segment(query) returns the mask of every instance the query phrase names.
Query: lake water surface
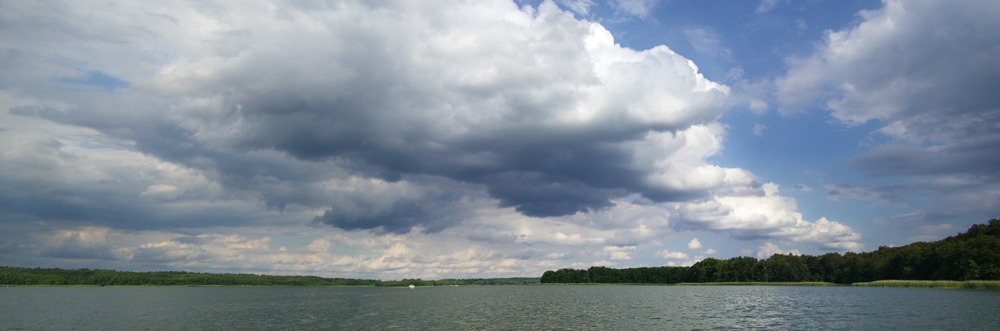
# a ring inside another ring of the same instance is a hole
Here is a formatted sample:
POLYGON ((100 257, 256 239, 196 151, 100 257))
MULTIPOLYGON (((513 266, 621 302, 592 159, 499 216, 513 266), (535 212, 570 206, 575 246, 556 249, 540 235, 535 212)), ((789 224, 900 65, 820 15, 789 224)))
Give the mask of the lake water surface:
POLYGON ((67 329, 90 330, 244 330, 325 330, 352 329, 375 330, 593 330, 795 329, 932 330, 1000 330, 1000 291, 979 290, 833 287, 723 286, 483 286, 415 288, 215 287, 21 287, 0 288, 0 330, 52 330, 67 329))

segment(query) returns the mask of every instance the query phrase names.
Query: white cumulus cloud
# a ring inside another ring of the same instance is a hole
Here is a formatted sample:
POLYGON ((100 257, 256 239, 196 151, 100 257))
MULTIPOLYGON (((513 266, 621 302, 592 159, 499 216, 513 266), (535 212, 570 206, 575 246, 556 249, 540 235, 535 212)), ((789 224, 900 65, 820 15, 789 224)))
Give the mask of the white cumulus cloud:
POLYGON ((795 255, 802 255, 796 250, 785 251, 781 249, 776 245, 770 242, 767 242, 763 245, 759 246, 756 254, 759 259, 765 259, 770 257, 776 254, 784 254, 789 253, 795 255))
POLYGON ((676 260, 688 259, 690 258, 688 254, 681 252, 673 252, 666 250, 656 251, 653 256, 662 258, 667 259, 678 259, 676 260))
POLYGON ((699 240, 697 238, 693 238, 688 244, 687 247, 690 249, 695 250, 700 249, 703 247, 699 240))

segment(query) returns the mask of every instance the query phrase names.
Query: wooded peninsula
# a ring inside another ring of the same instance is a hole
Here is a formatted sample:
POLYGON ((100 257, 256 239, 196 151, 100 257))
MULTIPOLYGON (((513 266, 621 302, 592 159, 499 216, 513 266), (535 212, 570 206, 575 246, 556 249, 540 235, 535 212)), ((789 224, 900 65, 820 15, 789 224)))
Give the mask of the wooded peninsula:
POLYGON ((707 258, 689 267, 646 267, 617 269, 601 266, 594 266, 586 270, 566 268, 555 271, 546 271, 541 278, 541 283, 558 283, 651 284, 756 282, 761 283, 794 282, 822 282, 840 284, 848 284, 889 280, 966 281, 1000 281, 1000 220, 992 219, 985 224, 973 225, 968 231, 934 242, 918 242, 899 247, 883 247, 871 252, 828 253, 820 256, 800 255, 775 255, 761 260, 745 256, 726 259, 707 258))

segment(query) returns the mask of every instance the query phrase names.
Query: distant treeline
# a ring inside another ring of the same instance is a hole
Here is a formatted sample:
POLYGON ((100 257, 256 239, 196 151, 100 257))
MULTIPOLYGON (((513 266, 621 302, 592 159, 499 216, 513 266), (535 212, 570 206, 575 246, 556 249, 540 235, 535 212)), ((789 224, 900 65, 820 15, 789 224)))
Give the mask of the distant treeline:
POLYGON ((378 280, 331 278, 325 278, 313 276, 276 276, 245 274, 218 274, 175 271, 138 272, 81 269, 75 270, 31 268, 1 267, 0 272, 0 285, 56 285, 139 286, 145 285, 162 286, 189 286, 204 285, 227 286, 374 286, 378 280))
POLYGON ((1000 220, 992 219, 986 224, 976 224, 966 232, 935 242, 919 242, 899 247, 879 247, 877 251, 858 253, 830 253, 820 256, 798 255, 774 255, 769 258, 760 260, 752 257, 736 257, 724 260, 708 258, 688 267, 651 267, 616 269, 598 266, 587 269, 562 269, 555 271, 546 271, 541 278, 541 283, 654 283, 665 284, 687 282, 691 283, 714 282, 828 282, 846 284, 889 279, 912 280, 1000 280, 1000 220))
POLYGON ((539 278, 454 279, 431 281, 425 281, 418 279, 410 279, 386 281, 365 279, 326 278, 314 276, 275 276, 248 274, 218 274, 175 271, 138 272, 80 269, 76 270, 6 267, 0 267, 0 285, 64 285, 95 286, 407 286, 411 284, 418 286, 483 285, 508 285, 535 284, 539 283, 539 278))

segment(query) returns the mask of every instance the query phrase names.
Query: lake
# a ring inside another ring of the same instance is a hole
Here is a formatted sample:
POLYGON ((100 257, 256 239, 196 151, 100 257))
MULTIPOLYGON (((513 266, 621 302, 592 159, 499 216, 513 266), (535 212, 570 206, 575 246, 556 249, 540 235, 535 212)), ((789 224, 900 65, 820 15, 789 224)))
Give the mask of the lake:
POLYGON ((218 329, 283 330, 319 330, 342 329, 382 330, 582 330, 605 329, 614 330, 777 329, 835 329, 900 330, 923 329, 950 330, 1000 330, 1000 291, 947 289, 760 286, 626 286, 563 285, 559 286, 486 286, 407 288, 225 287, 0 287, 0 330, 54 330, 67 329, 90 330, 214 330, 218 329))

